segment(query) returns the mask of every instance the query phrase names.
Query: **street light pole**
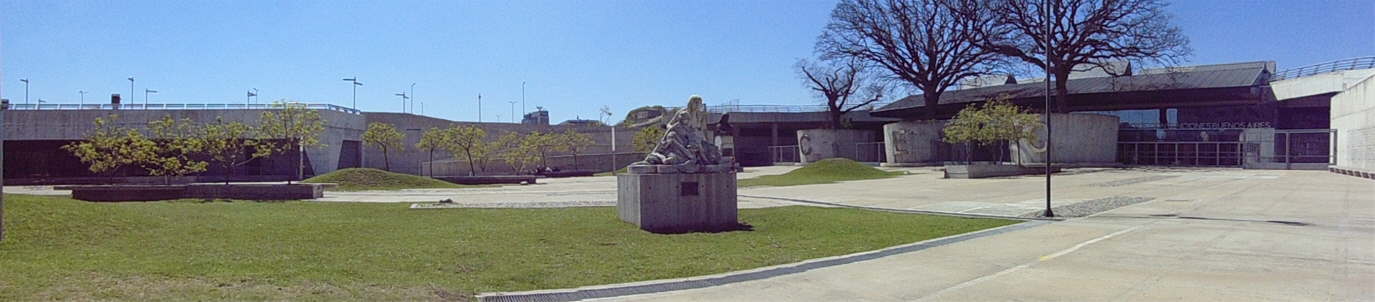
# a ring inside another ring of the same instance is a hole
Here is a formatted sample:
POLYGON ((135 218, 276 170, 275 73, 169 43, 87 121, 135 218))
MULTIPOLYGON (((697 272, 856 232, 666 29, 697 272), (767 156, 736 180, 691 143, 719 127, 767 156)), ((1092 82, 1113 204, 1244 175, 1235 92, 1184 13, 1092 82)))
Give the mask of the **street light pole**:
POLYGON ((517 102, 513 100, 514 101, 509 101, 507 102, 511 104, 511 117, 513 124, 514 122, 514 116, 515 118, 514 111, 514 104, 517 102))
POLYGON ((403 93, 398 93, 394 95, 399 96, 403 98, 403 103, 402 101, 403 108, 402 113, 406 113, 406 101, 408 98, 408 97, 405 92, 401 92, 403 93))
POLYGON ((356 106, 356 88, 357 86, 361 86, 362 84, 356 80, 356 76, 352 78, 347 78, 342 80, 344 81, 348 81, 353 83, 353 104, 351 109, 357 109, 356 106))
POLYGON ((81 101, 80 101, 78 109, 79 109, 82 107, 84 107, 84 94, 87 93, 83 90, 78 92, 81 94, 81 101))
POLYGON ((30 102, 28 101, 29 97, 29 85, 30 81, 29 80, 25 78, 26 79, 20 79, 21 82, 25 83, 25 103, 26 105, 30 102))
POLYGON ((256 102, 259 103, 260 103, 260 99, 258 91, 258 89, 254 88, 253 89, 253 96, 256 102))
POLYGON ((414 84, 411 84, 410 101, 411 101, 411 112, 414 113, 414 107, 415 101, 413 97, 414 93, 414 87, 416 84, 417 83, 412 83, 414 84))
POLYGON ((479 111, 478 117, 478 121, 479 123, 482 122, 481 103, 481 95, 479 92, 478 97, 478 103, 477 101, 478 109, 478 113, 479 111))
POLYGON ((525 100, 525 81, 523 81, 522 84, 522 98, 521 102, 522 106, 522 115, 526 113, 525 100))
POLYGON ((1050 10, 1050 0, 1043 3, 1044 22, 1046 27, 1045 36, 1045 48, 1046 52, 1045 65, 1046 76, 1045 81, 1045 108, 1046 146, 1045 166, 1046 184, 1046 208, 1043 214, 1046 217, 1055 217, 1052 207, 1051 200, 1052 196, 1051 191, 1051 165, 1052 161, 1051 130, 1051 57, 1050 49, 1051 37, 1051 22, 1052 14, 1050 10))
POLYGON ((149 101, 148 97, 149 93, 157 93, 157 91, 156 90, 152 90, 146 89, 145 92, 145 109, 146 109, 149 103, 149 101))
POLYGON ((135 80, 133 77, 129 77, 128 79, 131 83, 131 91, 128 97, 129 97, 131 102, 135 100, 132 99, 134 92, 134 84, 135 80))

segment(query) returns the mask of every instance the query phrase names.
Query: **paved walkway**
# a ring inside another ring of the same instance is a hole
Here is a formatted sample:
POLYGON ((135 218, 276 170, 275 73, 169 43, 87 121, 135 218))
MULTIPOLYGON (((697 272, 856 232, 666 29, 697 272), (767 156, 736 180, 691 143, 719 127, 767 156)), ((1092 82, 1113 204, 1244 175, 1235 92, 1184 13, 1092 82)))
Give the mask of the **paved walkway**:
MULTIPOLYGON (((1092 173, 1093 177, 1057 177, 1057 198, 1069 199, 1098 194, 1134 194, 1158 199, 1085 218, 1049 224, 878 259, 764 279, 706 288, 605 299, 616 301, 1144 301, 1169 300, 1226 301, 1375 301, 1375 181, 1317 171, 1276 171, 1224 170, 1189 172, 1166 170, 1150 172, 1174 177, 1113 187, 1094 185, 1138 178, 1137 173, 1112 170, 1092 173)), ((848 190, 860 196, 844 196, 822 186, 807 186, 804 190, 823 198, 898 207, 921 207, 942 204, 932 187, 959 188, 974 202, 1022 200, 1044 191, 1032 189, 1043 182, 1014 178, 989 181, 948 181, 886 189, 886 185, 863 185, 864 190, 848 190), (884 193, 898 195, 879 199, 884 193)))
MULTIPOLYGON (((1148 198, 1152 200, 1089 217, 1051 223, 909 252, 767 278, 704 288, 611 298, 616 301, 1004 301, 1008 300, 1135 301, 1174 300, 1273 301, 1375 301, 1375 181, 1319 171, 1139 168, 1135 169, 1074 169, 1054 177, 1055 207, 1115 196, 1148 198)), ((778 198, 811 200, 841 205, 1011 216, 1040 211, 1044 206, 1044 179, 1034 176, 971 180, 946 180, 933 168, 907 168, 908 175, 888 179, 778 188, 743 188, 742 208, 798 204, 778 198)), ((453 190, 406 190, 398 192, 328 192, 325 200, 372 202, 433 202, 446 197, 466 203, 615 202, 614 177, 551 179, 539 185, 453 190)), ((749 168, 742 178, 786 172, 793 167, 749 168)), ((41 188, 5 187, 5 193, 66 194, 41 188)))

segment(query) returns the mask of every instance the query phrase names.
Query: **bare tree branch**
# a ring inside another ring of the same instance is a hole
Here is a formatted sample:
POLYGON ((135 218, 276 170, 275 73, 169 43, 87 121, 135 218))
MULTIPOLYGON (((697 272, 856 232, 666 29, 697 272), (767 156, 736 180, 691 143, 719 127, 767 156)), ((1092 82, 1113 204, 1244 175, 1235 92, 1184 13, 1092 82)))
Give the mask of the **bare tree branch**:
MULTIPOLYGON (((999 26, 978 43, 980 47, 1048 70, 1054 77, 1058 112, 1066 112, 1068 92, 1066 82, 1076 66, 1087 65, 1102 67, 1106 61, 1124 60, 1142 67, 1148 62, 1169 65, 1180 63, 1192 52, 1189 42, 1180 29, 1170 23, 1171 16, 1162 9, 1167 5, 1162 0, 986 0, 980 10, 991 11, 1000 16, 999 26), (1048 1, 1052 15, 1051 19, 1046 21, 1044 11, 1048 1), (1046 24, 1051 26, 1050 39, 1046 41, 1046 24)), ((1123 73, 1108 71, 1116 76, 1123 73)))
POLYGON ((986 35, 999 35, 996 19, 990 10, 982 9, 981 0, 842 0, 832 12, 831 19, 817 42, 816 49, 823 59, 856 59, 890 72, 892 77, 913 86, 924 94, 925 119, 934 119, 936 106, 942 93, 965 78, 991 73, 998 64, 997 50, 977 46, 975 41, 987 39, 986 35))

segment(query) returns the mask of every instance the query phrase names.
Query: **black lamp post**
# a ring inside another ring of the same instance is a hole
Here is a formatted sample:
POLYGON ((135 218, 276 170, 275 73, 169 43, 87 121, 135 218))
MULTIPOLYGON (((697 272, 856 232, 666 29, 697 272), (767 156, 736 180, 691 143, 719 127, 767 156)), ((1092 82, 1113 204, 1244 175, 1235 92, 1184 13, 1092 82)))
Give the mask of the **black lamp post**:
POLYGON ((362 84, 356 80, 356 77, 352 78, 347 78, 342 80, 344 81, 348 81, 353 83, 353 100, 352 109, 357 109, 356 106, 356 87, 358 86, 362 86, 362 84))

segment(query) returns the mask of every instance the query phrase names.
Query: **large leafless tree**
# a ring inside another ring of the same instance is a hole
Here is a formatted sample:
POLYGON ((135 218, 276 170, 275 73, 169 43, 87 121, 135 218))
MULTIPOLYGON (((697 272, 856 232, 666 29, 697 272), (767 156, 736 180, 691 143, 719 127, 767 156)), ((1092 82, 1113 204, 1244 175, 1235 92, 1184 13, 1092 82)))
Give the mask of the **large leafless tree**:
POLYGON ((982 15, 990 10, 999 16, 999 27, 982 35, 988 39, 977 40, 982 48, 1047 69, 1054 77, 1057 112, 1067 112, 1067 81, 1074 68, 1097 67, 1113 72, 1112 68, 1103 64, 1112 61, 1128 61, 1140 66, 1150 63, 1172 65, 1180 62, 1191 53, 1189 41, 1179 28, 1170 23, 1171 15, 1163 10, 1167 4, 1162 0, 990 0, 982 7, 968 7, 960 12, 967 15, 982 15), (1051 14, 1047 19, 1047 3, 1051 14))
POLYGON ((832 12, 831 19, 816 44, 816 51, 826 58, 856 58, 887 70, 895 78, 912 85, 923 94, 925 109, 924 119, 934 119, 936 106, 942 93, 948 88, 967 78, 990 73, 996 65, 998 56, 986 48, 978 47, 975 41, 988 40, 984 35, 996 32, 996 19, 990 10, 983 9, 980 0, 842 0, 832 12))
POLYGON ((880 100, 887 89, 884 83, 867 72, 862 62, 851 59, 824 61, 820 63, 814 63, 804 59, 799 59, 795 66, 800 78, 804 79, 804 84, 816 94, 826 99, 826 103, 828 115, 828 127, 832 129, 838 129, 842 127, 842 116, 858 108, 872 104, 880 100))

